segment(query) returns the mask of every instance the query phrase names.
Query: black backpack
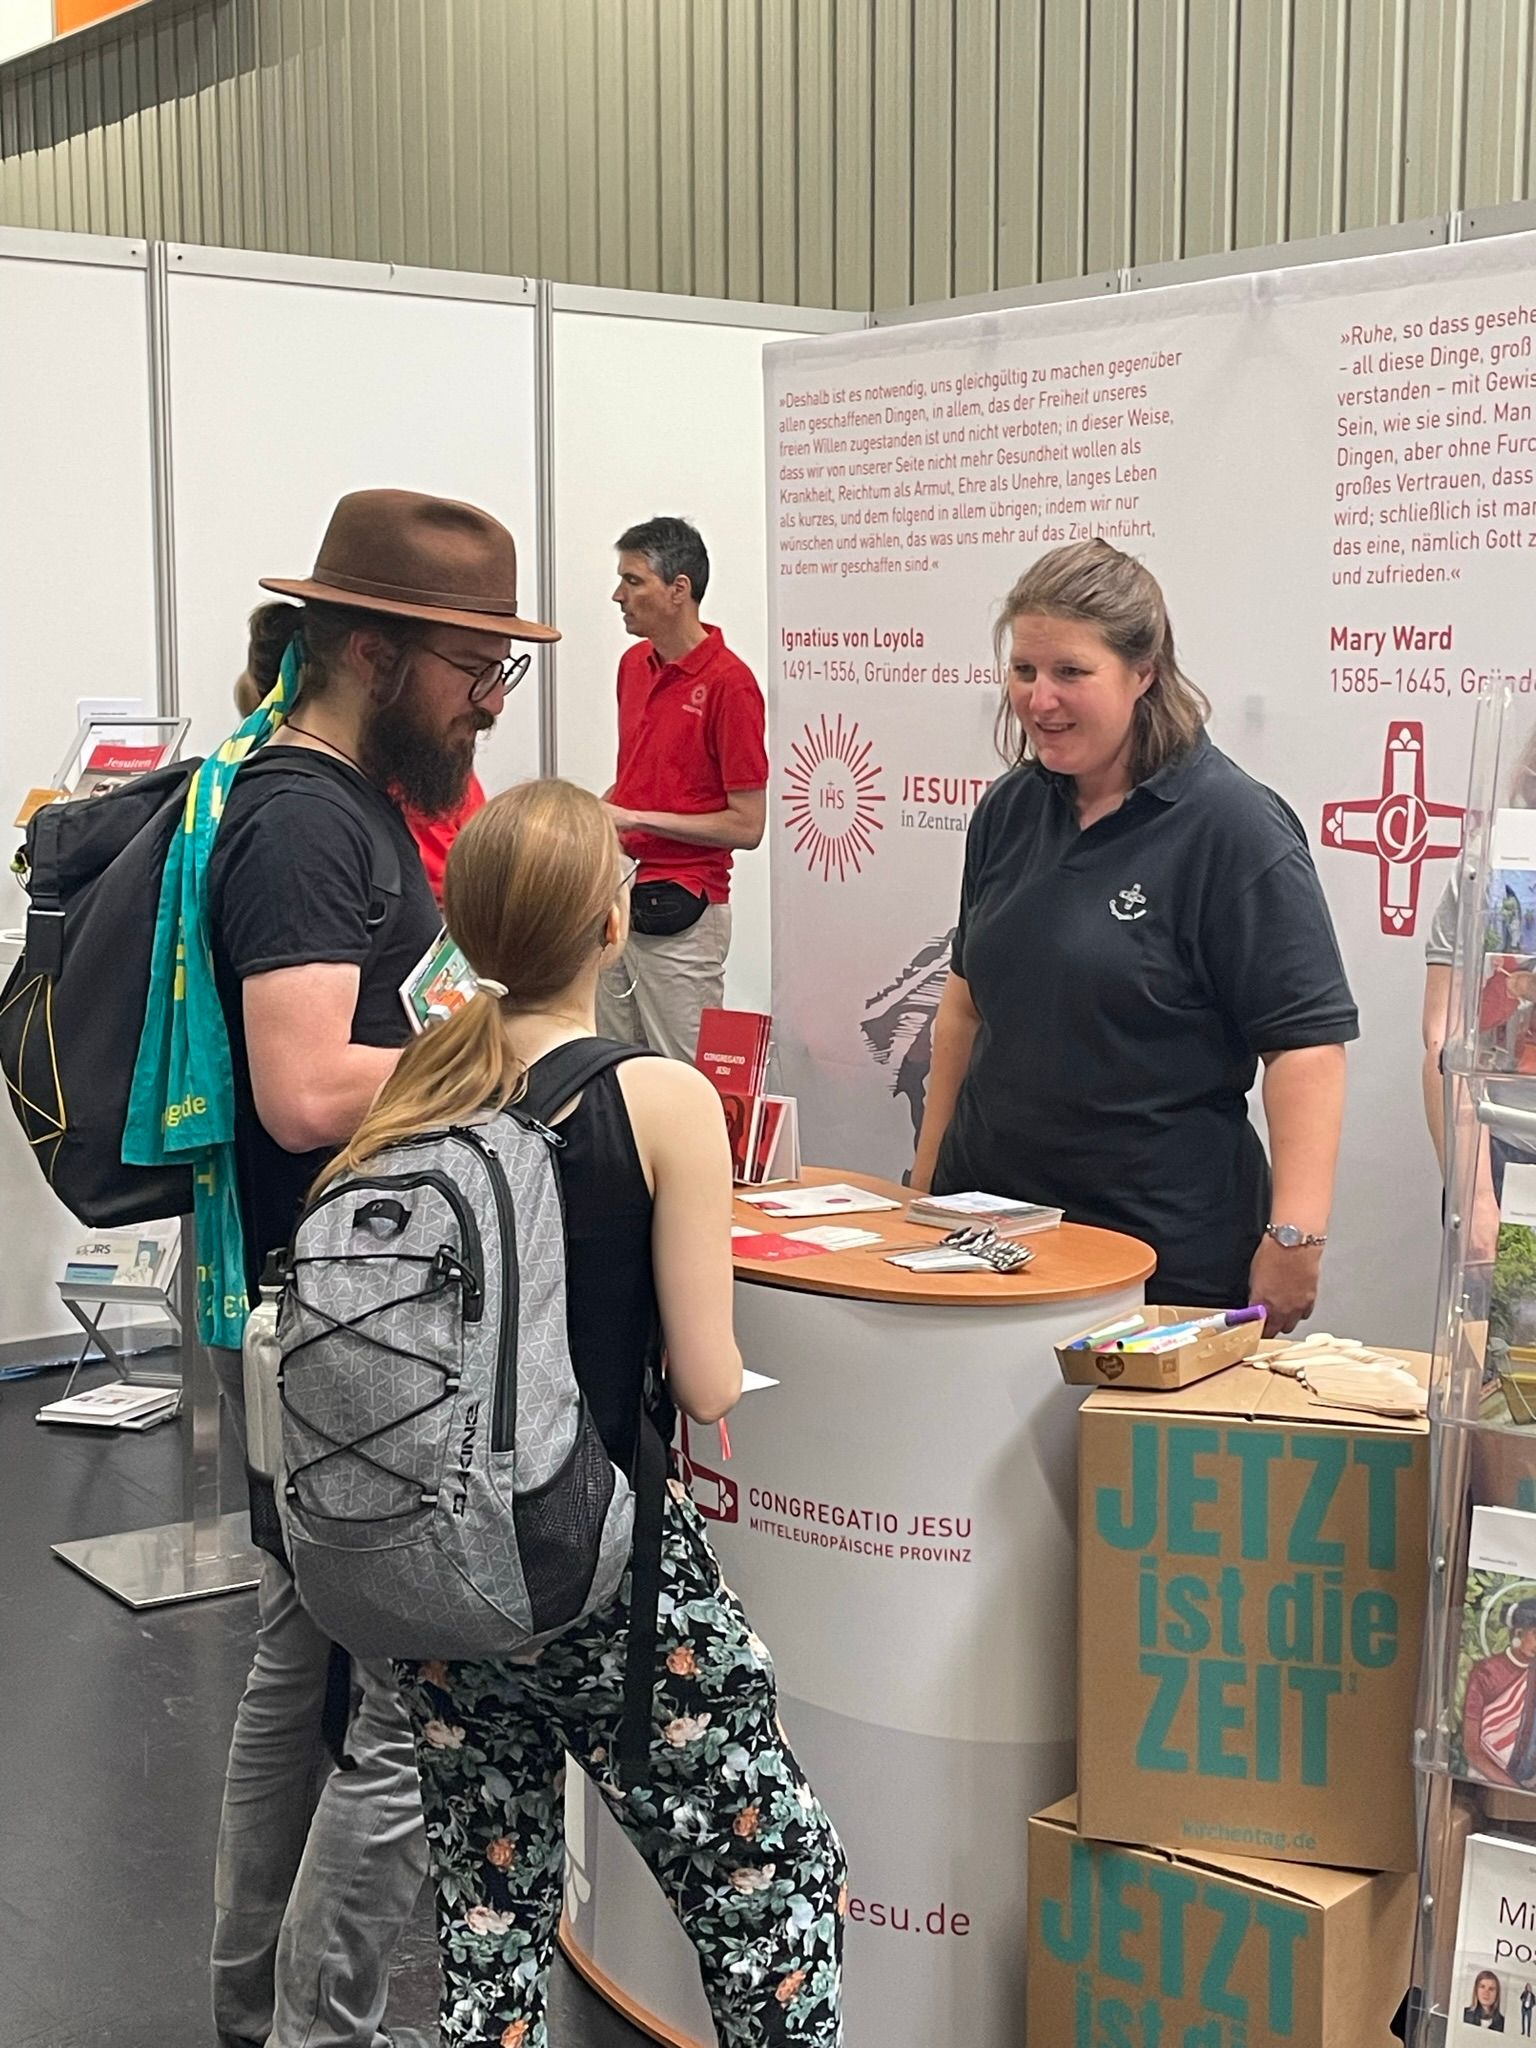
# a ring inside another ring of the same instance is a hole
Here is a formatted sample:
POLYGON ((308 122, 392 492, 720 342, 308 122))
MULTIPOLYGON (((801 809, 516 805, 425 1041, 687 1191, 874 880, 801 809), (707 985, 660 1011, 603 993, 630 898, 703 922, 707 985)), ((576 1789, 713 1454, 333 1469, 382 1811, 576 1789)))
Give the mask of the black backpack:
MULTIPOLYGON (((149 992, 151 960, 164 865, 198 760, 170 764, 102 797, 45 806, 29 822, 19 865, 30 898, 23 951, 0 995, 0 1063, 13 1109, 42 1172, 73 1215, 90 1227, 106 1228, 189 1213, 193 1205, 190 1166, 129 1166, 121 1160, 122 1138, 149 992)), ((297 773, 364 825, 372 845, 374 897, 400 894, 398 853, 385 826, 299 749, 284 747, 252 754, 240 774, 297 773)))

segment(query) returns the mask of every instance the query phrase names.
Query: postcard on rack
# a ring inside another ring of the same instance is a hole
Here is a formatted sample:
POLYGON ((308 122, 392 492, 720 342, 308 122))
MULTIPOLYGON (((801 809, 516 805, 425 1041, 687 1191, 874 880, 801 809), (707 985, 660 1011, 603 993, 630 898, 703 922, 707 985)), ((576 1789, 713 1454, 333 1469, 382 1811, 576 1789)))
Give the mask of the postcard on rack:
POLYGON ((66 1287, 168 1289, 178 1267, 181 1242, 181 1227, 178 1219, 166 1219, 119 1230, 95 1232, 79 1241, 69 1253, 61 1283, 66 1287))
POLYGON ((1493 2032, 1531 2040, 1536 2019, 1536 1961, 1533 1957, 1529 1931, 1536 1920, 1536 1844, 1491 1834, 1473 1834, 1466 1843, 1445 2040, 1447 2048, 1463 2048, 1493 2032))
POLYGON ((1453 1768, 1483 1782, 1507 1788, 1536 1791, 1536 1513, 1505 1507, 1473 1506, 1461 1624, 1461 1643, 1453 1701, 1453 1768))
POLYGON ((1536 1347, 1536 1163, 1512 1159, 1506 1167, 1499 1204, 1499 1224, 1489 1298, 1489 1367, 1496 1367, 1500 1354, 1536 1347))

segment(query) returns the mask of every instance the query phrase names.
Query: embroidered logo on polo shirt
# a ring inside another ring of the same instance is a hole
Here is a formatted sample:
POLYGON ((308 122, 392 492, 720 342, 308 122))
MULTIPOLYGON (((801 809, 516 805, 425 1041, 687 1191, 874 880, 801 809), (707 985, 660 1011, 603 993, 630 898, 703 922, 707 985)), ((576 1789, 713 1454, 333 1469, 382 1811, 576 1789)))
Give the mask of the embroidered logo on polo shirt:
POLYGON ((1109 907, 1112 915, 1119 921, 1125 922, 1134 921, 1145 916, 1147 908, 1147 901, 1139 882, 1119 892, 1110 899, 1109 907))
POLYGON ((708 684, 699 681, 693 688, 683 709, 695 715, 701 716, 708 697, 708 684))

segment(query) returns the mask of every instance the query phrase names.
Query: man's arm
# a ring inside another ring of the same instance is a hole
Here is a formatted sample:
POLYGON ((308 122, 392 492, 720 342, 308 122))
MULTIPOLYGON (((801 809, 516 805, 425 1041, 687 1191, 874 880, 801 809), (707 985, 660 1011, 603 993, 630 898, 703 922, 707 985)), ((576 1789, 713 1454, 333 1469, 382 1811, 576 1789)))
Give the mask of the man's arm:
POLYGON ((696 814, 684 814, 635 811, 607 803, 606 807, 619 834, 645 832, 674 839, 686 844, 746 851, 755 849, 762 842, 766 821, 766 788, 727 792, 725 810, 696 814))
POLYGON ((287 967, 249 976, 242 984, 243 1018, 255 1106, 261 1124, 278 1145, 293 1154, 340 1146, 350 1139, 399 1057, 399 1049, 353 1044, 350 1036, 360 982, 359 966, 331 962, 287 967))

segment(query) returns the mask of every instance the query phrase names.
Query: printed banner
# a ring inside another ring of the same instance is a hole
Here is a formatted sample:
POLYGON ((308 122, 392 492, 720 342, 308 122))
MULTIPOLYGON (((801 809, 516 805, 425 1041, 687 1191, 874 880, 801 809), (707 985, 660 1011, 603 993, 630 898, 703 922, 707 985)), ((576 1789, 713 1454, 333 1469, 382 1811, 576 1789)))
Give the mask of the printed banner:
POLYGON ((1439 1183, 1419 1101, 1424 936, 1458 850, 1478 692, 1507 673, 1536 690, 1536 639, 1530 594, 1536 536, 1536 235, 772 346, 766 356, 773 625, 775 1012, 786 1083, 800 1097, 807 1160, 897 1176, 910 1165, 958 900, 963 835, 977 800, 1002 766, 992 738, 1001 695, 990 630, 1007 589, 1033 558, 1058 543, 1099 534, 1145 559, 1166 590, 1183 667, 1211 696, 1215 742, 1289 802, 1306 824, 1362 1014, 1319 1322, 1378 1342, 1427 1343, 1438 1262, 1439 1183))

